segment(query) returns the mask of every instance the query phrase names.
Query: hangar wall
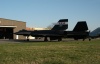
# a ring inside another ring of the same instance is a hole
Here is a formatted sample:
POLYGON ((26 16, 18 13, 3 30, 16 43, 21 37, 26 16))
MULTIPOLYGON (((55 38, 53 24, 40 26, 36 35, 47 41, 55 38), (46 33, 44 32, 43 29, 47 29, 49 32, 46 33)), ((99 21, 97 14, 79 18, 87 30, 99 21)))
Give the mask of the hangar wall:
MULTIPOLYGON (((26 22, 21 21, 13 20, 8 19, 0 18, 0 28, 13 28, 13 33, 20 31, 18 30, 26 29, 26 22)), ((14 33, 13 35, 13 39, 17 39, 16 38, 20 39, 24 39, 27 38, 21 35, 19 36, 20 35, 16 36, 14 33)))

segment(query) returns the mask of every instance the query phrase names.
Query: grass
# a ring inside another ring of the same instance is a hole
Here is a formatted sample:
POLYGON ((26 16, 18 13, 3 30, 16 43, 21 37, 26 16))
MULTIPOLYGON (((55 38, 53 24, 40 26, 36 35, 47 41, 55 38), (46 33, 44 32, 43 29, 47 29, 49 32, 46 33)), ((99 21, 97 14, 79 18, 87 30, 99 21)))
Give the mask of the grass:
POLYGON ((27 43, 29 42, 25 43, 27 42, 23 43, 4 43, 0 44, 0 64, 100 64, 100 40, 94 40, 90 41, 78 41, 62 42, 33 42, 33 43, 31 42, 27 43))

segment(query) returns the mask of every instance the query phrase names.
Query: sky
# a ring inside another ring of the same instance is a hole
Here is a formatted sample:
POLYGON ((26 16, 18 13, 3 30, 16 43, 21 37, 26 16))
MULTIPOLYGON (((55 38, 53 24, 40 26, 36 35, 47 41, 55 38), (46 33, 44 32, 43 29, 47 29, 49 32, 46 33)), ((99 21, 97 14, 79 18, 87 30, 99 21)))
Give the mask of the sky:
POLYGON ((88 26, 89 30, 91 30, 91 31, 97 28, 98 27, 100 27, 100 0, 0 0, 0 18, 4 18, 9 19, 22 21, 26 22, 27 27, 38 27, 45 28, 52 24, 53 23, 59 22, 57 21, 60 19, 68 19, 68 29, 66 30, 73 30, 74 27, 78 21, 86 21, 88 26))

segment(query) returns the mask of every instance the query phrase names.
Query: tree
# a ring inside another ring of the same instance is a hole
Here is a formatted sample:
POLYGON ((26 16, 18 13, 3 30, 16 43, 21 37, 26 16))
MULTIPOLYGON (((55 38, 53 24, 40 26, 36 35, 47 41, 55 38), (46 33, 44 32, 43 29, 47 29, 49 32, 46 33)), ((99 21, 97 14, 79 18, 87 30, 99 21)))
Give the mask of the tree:
POLYGON ((50 30, 54 27, 54 23, 50 24, 52 25, 47 26, 46 30, 47 29, 50 30))

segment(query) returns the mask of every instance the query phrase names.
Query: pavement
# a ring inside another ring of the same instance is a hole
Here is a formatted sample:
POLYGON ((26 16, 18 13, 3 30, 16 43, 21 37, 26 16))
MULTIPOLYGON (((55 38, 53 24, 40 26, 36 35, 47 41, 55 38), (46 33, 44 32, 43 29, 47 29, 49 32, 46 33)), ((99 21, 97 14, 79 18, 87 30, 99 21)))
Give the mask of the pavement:
POLYGON ((0 39, 0 43, 21 43, 19 42, 14 40, 4 39, 0 39))
MULTIPOLYGON (((29 41, 29 43, 34 42, 44 42, 44 39, 32 39, 28 41, 26 40, 19 40, 9 39, 11 40, 7 39, 0 39, 0 43, 26 43, 24 42, 28 43, 29 41)), ((63 39, 62 42, 75 41, 72 39, 63 39)), ((52 41, 48 41, 51 42, 59 42, 56 40, 52 41)))

